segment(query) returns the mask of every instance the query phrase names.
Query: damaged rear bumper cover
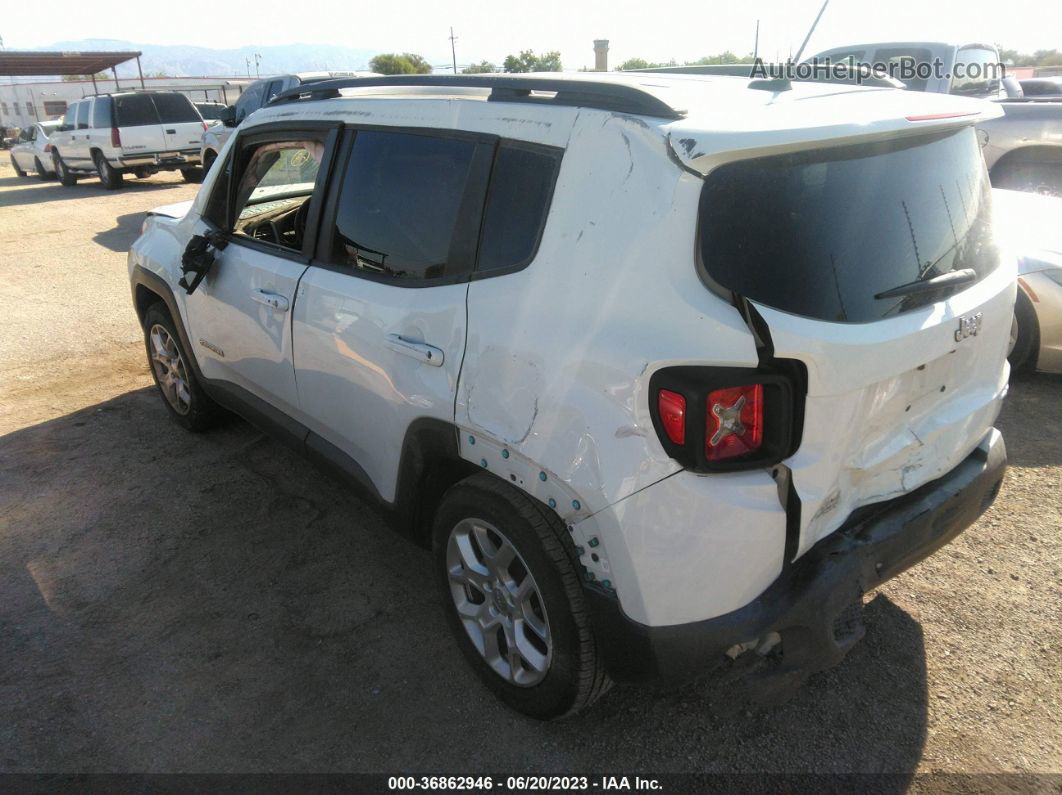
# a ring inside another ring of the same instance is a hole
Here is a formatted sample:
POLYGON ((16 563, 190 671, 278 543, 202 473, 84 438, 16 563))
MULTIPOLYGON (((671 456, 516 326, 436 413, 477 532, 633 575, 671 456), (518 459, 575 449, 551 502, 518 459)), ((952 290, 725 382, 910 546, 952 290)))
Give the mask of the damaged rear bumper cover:
POLYGON ((727 650, 750 647, 775 632, 782 638, 776 673, 805 675, 836 665, 864 634, 858 611, 862 595, 928 556, 965 530, 991 505, 999 491, 1006 467, 1006 450, 1001 434, 993 428, 970 456, 949 473, 907 495, 856 511, 843 526, 791 564, 765 592, 746 606, 718 618, 682 625, 649 627, 625 617, 614 600, 596 591, 586 592, 607 669, 619 681, 661 680, 672 685, 700 677, 728 661, 727 650))

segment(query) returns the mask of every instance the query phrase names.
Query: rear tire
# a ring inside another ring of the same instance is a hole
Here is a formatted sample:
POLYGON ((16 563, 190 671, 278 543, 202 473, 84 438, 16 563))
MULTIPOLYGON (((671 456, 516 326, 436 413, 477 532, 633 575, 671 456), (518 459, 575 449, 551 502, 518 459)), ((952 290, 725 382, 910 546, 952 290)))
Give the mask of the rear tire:
POLYGON ((106 190, 116 190, 121 188, 123 184, 124 176, 122 172, 112 167, 101 152, 96 152, 94 160, 101 184, 106 190))
POLYGON ((1035 369, 1036 362, 1039 345, 1039 329, 1035 311, 1030 300, 1023 290, 1019 286, 1015 305, 1014 322, 1015 327, 1012 333, 1012 345, 1008 357, 1012 370, 1018 372, 1035 369))
POLYGON ((189 168, 179 169, 185 182, 194 184, 203 182, 204 172, 202 168, 197 167, 193 168, 189 168))
POLYGON ((53 175, 49 174, 44 168, 39 158, 35 157, 34 160, 34 164, 35 172, 38 178, 43 181, 47 181, 53 178, 53 175))
POLYGON ((52 155, 53 159, 53 164, 56 175, 61 184, 65 187, 71 187, 77 185, 77 177, 71 174, 58 151, 53 151, 52 155))
POLYGON ((148 362, 157 388, 171 416, 179 425, 192 432, 201 432, 213 426, 221 413, 221 409, 205 392, 197 380, 191 358, 182 343, 175 324, 164 304, 160 302, 150 306, 144 314, 143 327, 148 362))
POLYGON ((204 174, 208 173, 213 165, 217 157, 216 153, 212 151, 207 151, 203 157, 203 168, 204 174))
POLYGON ((12 166, 15 172, 17 177, 22 178, 28 175, 20 168, 16 160, 12 154, 9 157, 12 166))
POLYGON ((484 472, 461 481, 446 492, 434 519, 433 544, 436 574, 447 617, 461 650, 484 683, 509 707, 537 719, 551 719, 573 714, 587 708, 610 688, 611 682, 601 662, 584 597, 575 549, 562 521, 544 505, 484 472), (499 556, 510 562, 499 565, 499 556))

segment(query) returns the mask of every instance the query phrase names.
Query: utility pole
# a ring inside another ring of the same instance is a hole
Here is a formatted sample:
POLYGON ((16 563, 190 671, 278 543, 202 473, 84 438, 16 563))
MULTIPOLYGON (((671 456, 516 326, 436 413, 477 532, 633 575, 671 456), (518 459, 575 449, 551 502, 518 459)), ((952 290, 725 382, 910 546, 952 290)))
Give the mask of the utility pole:
POLYGON ((244 59, 246 64, 247 70, 247 75, 250 80, 251 77, 250 62, 250 58, 248 57, 244 59))
POLYGON ((760 21, 761 20, 757 19, 756 24, 755 35, 754 54, 754 61, 758 59, 758 45, 759 37, 760 21))
POLYGON ((260 71, 259 67, 260 61, 262 56, 258 53, 254 53, 256 77, 260 78, 260 71))
POLYGON ((457 70, 455 44, 456 38, 454 35, 453 28, 451 25, 449 39, 451 42, 452 55, 453 63, 453 72, 456 76, 457 70))

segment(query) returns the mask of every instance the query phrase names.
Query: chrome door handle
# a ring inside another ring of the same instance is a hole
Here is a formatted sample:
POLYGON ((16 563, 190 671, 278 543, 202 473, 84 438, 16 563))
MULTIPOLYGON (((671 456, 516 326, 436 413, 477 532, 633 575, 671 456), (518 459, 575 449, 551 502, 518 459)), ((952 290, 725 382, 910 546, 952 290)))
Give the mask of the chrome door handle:
POLYGON ((252 300, 270 307, 275 310, 282 312, 287 312, 290 305, 289 300, 285 297, 269 291, 259 288, 252 291, 251 296, 252 300))
POLYGON ((443 365, 444 359, 444 352, 440 349, 427 344, 410 341, 397 334, 387 334, 387 346, 393 351, 413 358, 430 366, 439 367, 443 365))

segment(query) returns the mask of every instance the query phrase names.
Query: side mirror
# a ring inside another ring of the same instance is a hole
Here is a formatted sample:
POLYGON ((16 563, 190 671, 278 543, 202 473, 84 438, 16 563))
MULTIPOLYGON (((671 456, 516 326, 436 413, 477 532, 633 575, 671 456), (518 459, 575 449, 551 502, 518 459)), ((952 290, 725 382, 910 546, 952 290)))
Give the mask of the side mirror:
POLYGON ((236 127, 236 107, 231 105, 226 107, 219 112, 217 120, 227 127, 236 127))

